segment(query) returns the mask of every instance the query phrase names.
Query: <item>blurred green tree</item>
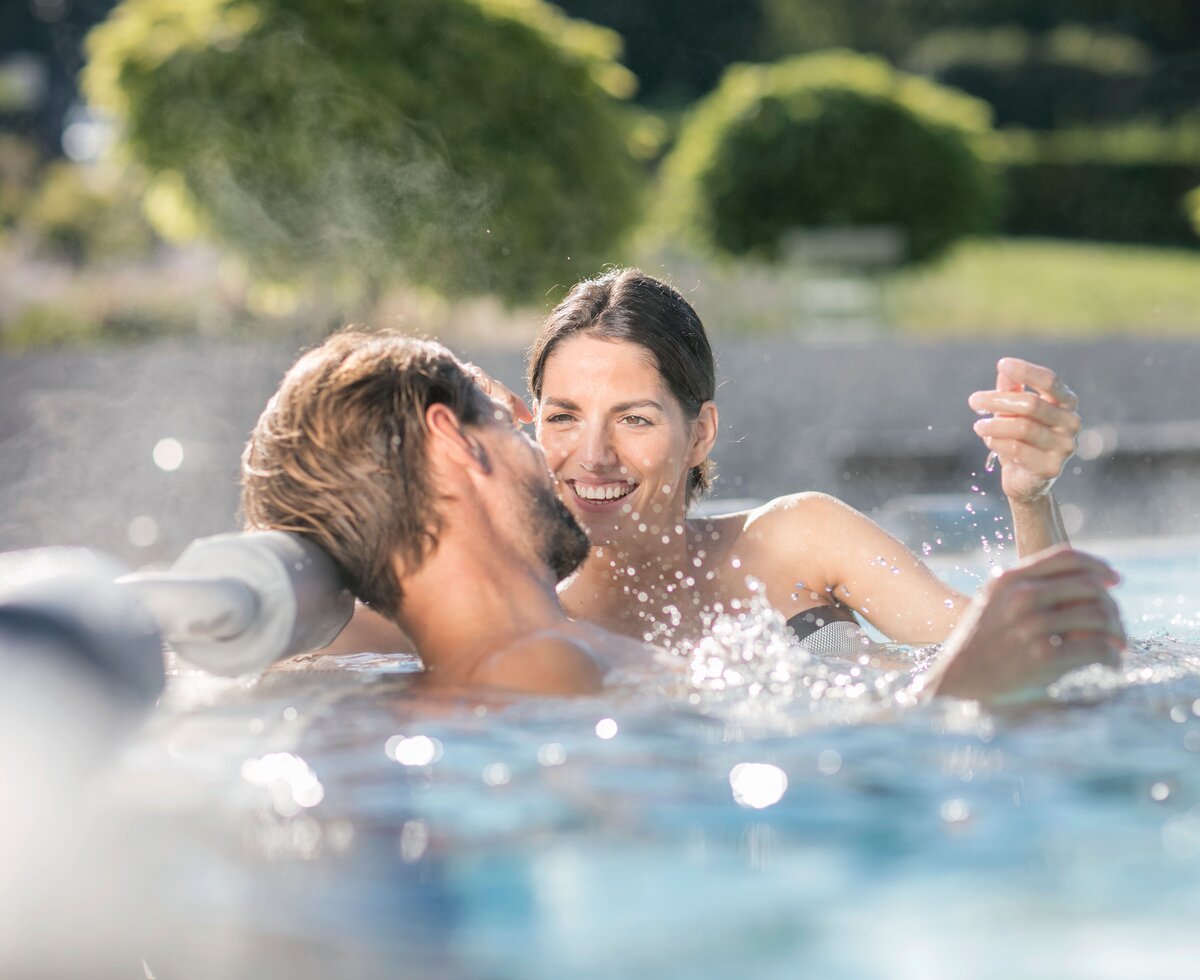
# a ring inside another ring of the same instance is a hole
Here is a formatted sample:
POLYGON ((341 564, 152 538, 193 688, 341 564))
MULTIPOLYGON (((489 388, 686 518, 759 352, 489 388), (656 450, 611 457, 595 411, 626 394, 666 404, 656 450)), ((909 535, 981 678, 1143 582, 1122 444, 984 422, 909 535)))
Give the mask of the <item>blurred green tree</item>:
POLYGON ((917 260, 933 257, 961 235, 990 230, 997 209, 998 176, 984 160, 977 144, 991 130, 987 104, 917 77, 895 71, 880 58, 835 51, 789 59, 774 65, 740 65, 729 68, 716 90, 700 103, 685 122, 676 145, 664 163, 663 225, 683 228, 695 243, 735 254, 753 253, 770 259, 781 255, 793 230, 887 225, 904 235, 906 257, 917 260))
POLYGON ((541 0, 125 0, 89 37, 84 89, 92 102, 120 124, 122 147, 150 173, 148 208, 158 228, 170 236, 210 235, 234 248, 263 279, 311 284, 353 295, 399 278, 453 295, 495 292, 512 301, 528 299, 614 258, 612 250, 637 213, 640 170, 631 148, 631 122, 618 100, 632 92, 633 78, 615 59, 621 40, 612 32, 570 19, 541 0))
POLYGON ((18 227, 31 238, 38 250, 78 265, 126 260, 146 256, 157 242, 138 204, 142 189, 133 173, 112 168, 97 168, 78 165, 65 160, 51 161, 41 172, 37 187, 27 199, 18 219, 18 227))

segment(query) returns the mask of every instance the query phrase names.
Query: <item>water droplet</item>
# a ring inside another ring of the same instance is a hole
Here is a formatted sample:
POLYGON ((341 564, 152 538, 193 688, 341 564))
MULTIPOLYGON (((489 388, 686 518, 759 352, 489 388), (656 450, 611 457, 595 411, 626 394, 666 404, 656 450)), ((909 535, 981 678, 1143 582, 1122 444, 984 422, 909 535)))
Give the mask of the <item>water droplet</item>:
POLYGON ((817 765, 817 771, 823 775, 834 775, 838 773, 842 766, 842 758, 836 750, 830 749, 825 749, 818 754, 817 765))
POLYGON ((422 735, 418 735, 410 738, 400 735, 394 735, 385 742, 385 753, 403 766, 425 766, 433 764, 441 758, 443 748, 439 740, 422 735))
POLYGON ((184 451, 180 441, 169 437, 158 441, 153 448, 152 457, 155 465, 165 472, 170 472, 178 470, 182 464, 184 457, 184 451))
POLYGON ((399 850, 402 861, 411 864, 420 860, 427 848, 429 840, 429 827, 421 820, 411 820, 405 822, 401 830, 399 842, 399 850))
POLYGON ((159 540, 160 532, 157 522, 148 515, 139 515, 132 519, 127 528, 127 537, 131 544, 140 548, 147 548, 152 546, 159 540))

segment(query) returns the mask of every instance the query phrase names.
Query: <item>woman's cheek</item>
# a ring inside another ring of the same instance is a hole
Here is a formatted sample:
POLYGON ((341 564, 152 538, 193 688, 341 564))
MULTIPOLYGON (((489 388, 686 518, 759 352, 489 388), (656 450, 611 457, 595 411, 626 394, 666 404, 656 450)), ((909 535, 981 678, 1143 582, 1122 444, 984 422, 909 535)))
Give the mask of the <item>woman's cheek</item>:
POLYGON ((550 470, 556 474, 561 467, 567 455, 562 446, 562 438, 542 429, 537 434, 538 441, 541 446, 550 470))

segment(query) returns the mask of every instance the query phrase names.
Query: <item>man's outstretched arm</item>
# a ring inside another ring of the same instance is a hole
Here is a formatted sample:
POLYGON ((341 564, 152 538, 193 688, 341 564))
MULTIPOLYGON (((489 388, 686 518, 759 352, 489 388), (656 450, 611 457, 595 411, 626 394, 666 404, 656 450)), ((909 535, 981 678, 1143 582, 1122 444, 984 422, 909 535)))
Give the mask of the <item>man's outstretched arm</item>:
POLYGON ((1104 561, 1061 545, 1026 559, 989 581, 981 595, 974 600, 943 647, 941 658, 928 674, 933 694, 996 702, 1021 700, 1043 694, 1046 686, 1073 669, 1095 663, 1115 666, 1127 642, 1117 607, 1108 592, 1120 579, 1104 561))

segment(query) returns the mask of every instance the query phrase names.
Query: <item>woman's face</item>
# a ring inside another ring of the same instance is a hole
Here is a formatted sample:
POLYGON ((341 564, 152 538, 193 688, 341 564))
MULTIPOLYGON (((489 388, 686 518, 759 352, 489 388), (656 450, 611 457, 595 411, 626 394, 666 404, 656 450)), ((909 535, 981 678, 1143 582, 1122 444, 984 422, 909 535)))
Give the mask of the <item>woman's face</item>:
POLYGON ((715 409, 707 402, 698 420, 689 420, 657 370, 652 353, 639 345, 578 334, 560 343, 548 357, 543 374, 542 396, 536 407, 537 434, 566 503, 598 545, 632 532, 669 536, 682 521, 686 510, 688 471, 706 457, 715 435, 715 409))

